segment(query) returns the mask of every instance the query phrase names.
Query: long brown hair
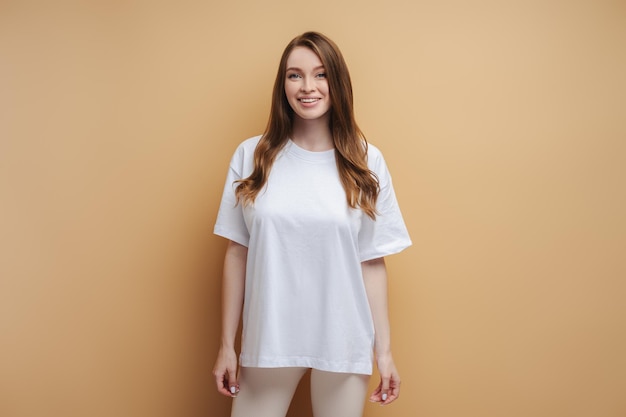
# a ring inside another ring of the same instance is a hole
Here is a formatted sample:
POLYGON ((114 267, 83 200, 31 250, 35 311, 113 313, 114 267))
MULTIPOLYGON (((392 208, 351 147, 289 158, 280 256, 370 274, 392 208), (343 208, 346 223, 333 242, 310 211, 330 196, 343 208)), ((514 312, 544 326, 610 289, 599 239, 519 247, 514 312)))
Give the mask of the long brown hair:
POLYGON ((254 157, 254 169, 250 176, 239 181, 236 191, 237 201, 242 201, 244 205, 252 203, 267 181, 274 160, 291 135, 294 113, 287 100, 284 89, 286 76, 287 59, 294 48, 305 47, 317 54, 324 66, 329 86, 329 93, 331 102, 329 123, 334 143, 337 167, 349 206, 353 208, 359 208, 374 220, 376 213, 376 203, 380 187, 377 176, 367 166, 367 142, 354 117, 352 85, 348 69, 340 50, 332 40, 317 32, 307 32, 291 40, 282 55, 273 89, 270 115, 267 127, 255 150, 254 157))

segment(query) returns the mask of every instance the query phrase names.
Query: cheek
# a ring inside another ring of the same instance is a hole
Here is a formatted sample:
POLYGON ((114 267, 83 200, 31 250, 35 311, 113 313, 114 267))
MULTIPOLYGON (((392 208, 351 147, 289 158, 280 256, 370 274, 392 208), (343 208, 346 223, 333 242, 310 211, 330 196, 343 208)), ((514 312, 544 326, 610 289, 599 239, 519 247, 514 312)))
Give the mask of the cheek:
POLYGON ((328 83, 324 83, 321 88, 323 92, 325 95, 330 96, 330 91, 328 83))
POLYGON ((297 100, 295 96, 297 94, 294 92, 293 85, 291 89, 288 84, 285 84, 284 93, 286 100, 289 104, 289 108, 293 109, 295 101, 297 100))
POLYGON ((290 82, 286 82, 284 86, 285 93, 287 96, 291 96, 297 93, 298 89, 298 86, 294 84, 296 83, 290 82))

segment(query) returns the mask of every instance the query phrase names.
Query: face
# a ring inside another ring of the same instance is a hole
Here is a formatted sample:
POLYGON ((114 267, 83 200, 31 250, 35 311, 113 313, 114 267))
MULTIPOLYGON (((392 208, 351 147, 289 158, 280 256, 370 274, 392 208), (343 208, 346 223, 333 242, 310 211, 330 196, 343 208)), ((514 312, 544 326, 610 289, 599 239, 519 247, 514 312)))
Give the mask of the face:
POLYGON ((328 84, 325 69, 319 57, 311 50, 305 47, 297 47, 292 50, 287 60, 287 64, 285 84, 285 93, 288 101, 296 116, 305 120, 313 120, 326 118, 331 105, 328 84))

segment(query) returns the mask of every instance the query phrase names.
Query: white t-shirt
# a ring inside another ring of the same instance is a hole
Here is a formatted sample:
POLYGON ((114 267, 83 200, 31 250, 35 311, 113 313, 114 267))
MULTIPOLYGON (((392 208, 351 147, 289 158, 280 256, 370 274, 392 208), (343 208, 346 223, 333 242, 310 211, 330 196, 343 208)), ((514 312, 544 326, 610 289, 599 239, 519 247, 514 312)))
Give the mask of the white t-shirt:
POLYGON ((379 213, 374 221, 360 210, 349 208, 337 170, 334 150, 315 152, 308 151, 289 141, 277 156, 265 187, 257 196, 254 204, 244 207, 236 202, 234 181, 249 176, 253 169, 253 154, 260 135, 240 143, 231 161, 214 233, 248 247, 240 365, 248 367, 307 367, 325 371, 372 374, 374 327, 362 276, 361 262, 397 253, 412 245, 397 203, 390 176, 381 153, 375 146, 369 144, 368 165, 378 176, 381 187, 376 208, 379 213))

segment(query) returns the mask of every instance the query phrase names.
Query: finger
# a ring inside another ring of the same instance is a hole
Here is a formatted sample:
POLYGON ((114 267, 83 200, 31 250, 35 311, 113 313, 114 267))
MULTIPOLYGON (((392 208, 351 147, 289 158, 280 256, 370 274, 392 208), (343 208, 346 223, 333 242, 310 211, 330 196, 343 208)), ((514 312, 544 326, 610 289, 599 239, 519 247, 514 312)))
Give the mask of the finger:
POLYGON ((388 396, 386 401, 381 404, 382 405, 386 405, 390 404, 395 401, 398 397, 395 395, 390 393, 388 396))
POLYGON ((381 396, 382 384, 379 384, 377 388, 374 390, 370 396, 369 400, 372 402, 378 402, 381 400, 381 396))
POLYGON ((389 398, 389 394, 390 378, 387 376, 382 378, 382 385, 381 394, 382 392, 381 399, 384 404, 385 404, 389 398))
POLYGON ((396 400, 399 396, 400 392, 400 383, 399 379, 397 375, 393 375, 390 381, 390 386, 388 392, 388 396, 386 402, 383 404, 389 404, 396 400))
POLYGON ((228 372, 228 388, 229 394, 233 397, 235 397, 239 391, 239 386, 237 378, 236 369, 229 369, 228 372))
POLYGON ((391 388, 390 393, 391 396, 392 394, 395 398, 399 397, 400 393, 400 387, 399 383, 397 384, 391 388))
POLYGON ((230 396, 230 394, 226 387, 225 374, 221 374, 217 373, 219 374, 215 374, 217 389, 217 391, 221 394, 225 396, 230 396))

